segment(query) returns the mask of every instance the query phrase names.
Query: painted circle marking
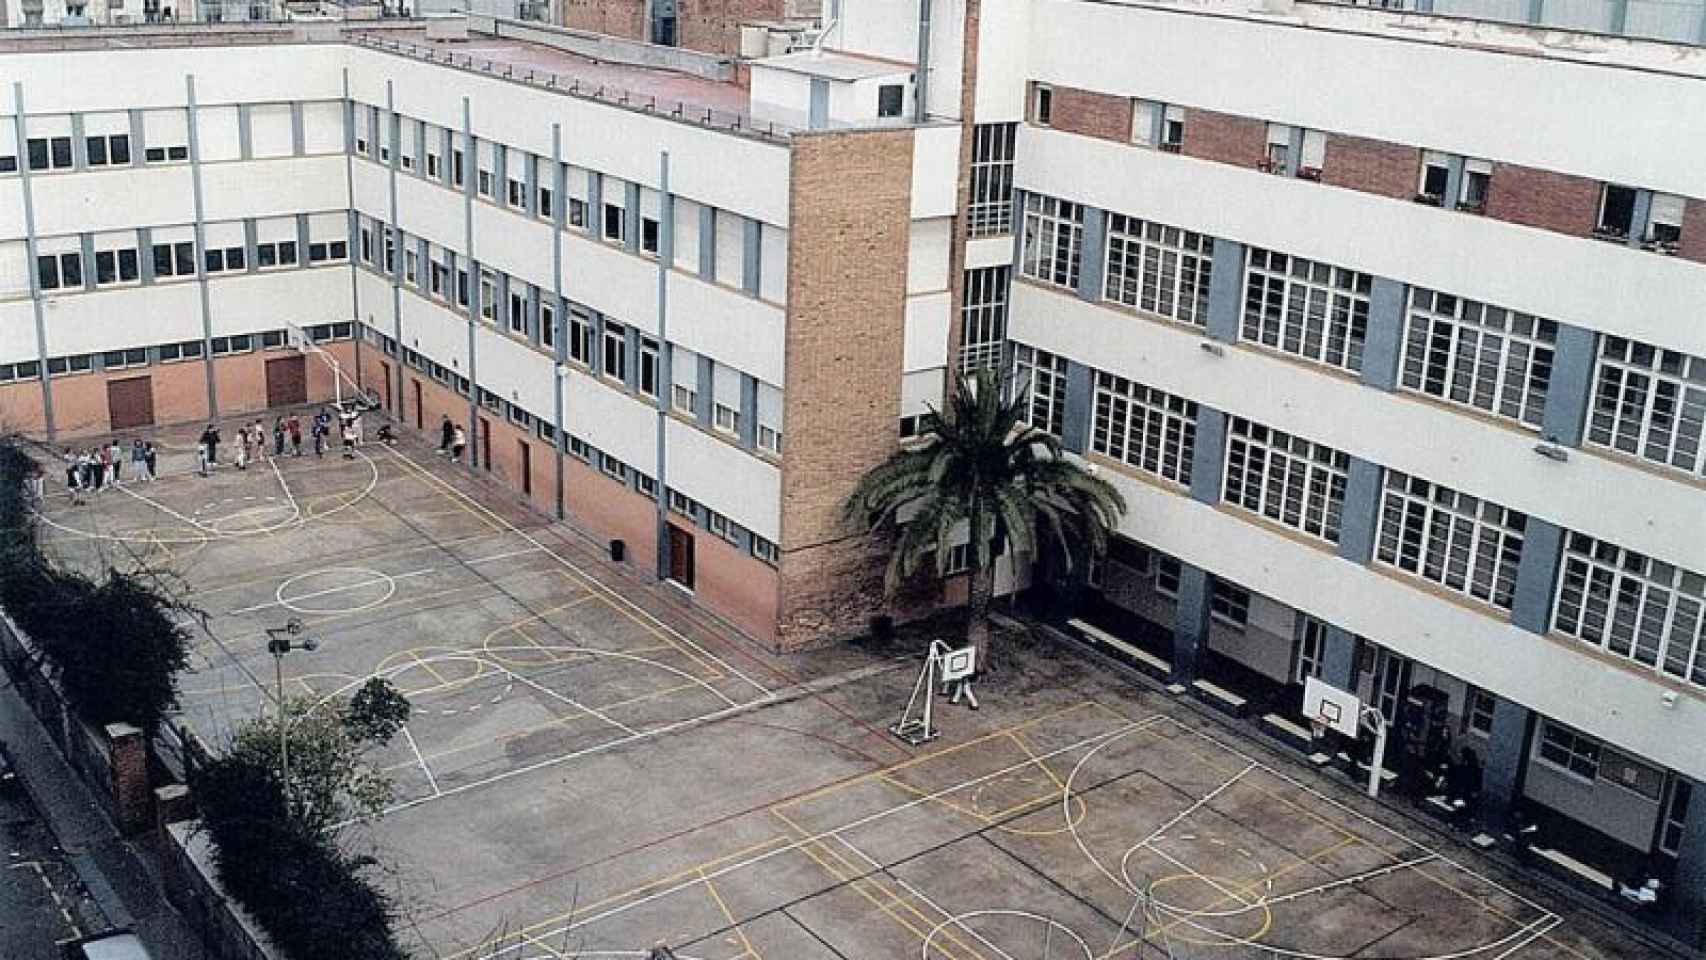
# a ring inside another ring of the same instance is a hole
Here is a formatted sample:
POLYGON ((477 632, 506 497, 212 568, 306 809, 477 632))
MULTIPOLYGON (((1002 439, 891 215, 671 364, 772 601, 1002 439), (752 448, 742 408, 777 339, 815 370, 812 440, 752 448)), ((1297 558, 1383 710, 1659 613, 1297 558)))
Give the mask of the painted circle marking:
POLYGON ((391 598, 397 590, 396 581, 387 574, 367 568, 351 567, 332 567, 298 574, 282 582, 275 592, 275 599, 280 606, 298 613, 309 614, 339 614, 360 612, 378 606, 391 598), (377 588, 369 598, 359 603, 342 607, 324 607, 305 605, 302 601, 360 591, 369 587, 377 588), (311 581, 318 578, 327 578, 327 584, 317 589, 301 589, 295 592, 295 597, 288 596, 292 587, 307 579, 311 581), (349 582, 337 583, 338 578, 349 582))

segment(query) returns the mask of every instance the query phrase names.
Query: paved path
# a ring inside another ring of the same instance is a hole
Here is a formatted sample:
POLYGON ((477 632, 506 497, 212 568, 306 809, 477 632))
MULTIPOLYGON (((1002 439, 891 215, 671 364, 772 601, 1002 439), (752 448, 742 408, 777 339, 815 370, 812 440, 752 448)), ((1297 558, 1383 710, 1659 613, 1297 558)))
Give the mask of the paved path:
POLYGON ((27 959, 56 957, 54 941, 113 927, 132 927, 158 960, 203 960, 207 956, 196 937, 162 896, 135 843, 125 840, 58 751, 5 676, 0 673, 0 737, 29 796, 12 798, 5 806, 4 836, 11 866, 34 861, 42 868, 9 869, 0 887, 0 914, 23 917, 26 922, 0 924, 0 957, 27 959))

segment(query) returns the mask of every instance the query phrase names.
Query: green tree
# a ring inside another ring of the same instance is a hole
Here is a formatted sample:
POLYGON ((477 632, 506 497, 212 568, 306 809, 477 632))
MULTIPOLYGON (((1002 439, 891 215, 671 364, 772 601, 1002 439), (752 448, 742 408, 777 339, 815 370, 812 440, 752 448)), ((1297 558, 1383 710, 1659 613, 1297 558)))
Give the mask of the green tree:
POLYGON ((977 648, 979 667, 986 665, 990 602, 994 586, 993 548, 1004 535, 1015 552, 1037 557, 1049 550, 1069 569, 1085 555, 1099 555, 1127 506, 1117 489, 1067 457, 1056 437, 1024 423, 1030 399, 1022 389, 1003 399, 1004 381, 993 371, 984 368, 971 377, 957 375, 945 412, 929 411, 921 423, 920 438, 865 474, 844 505, 844 517, 864 531, 894 538, 884 584, 889 596, 930 561, 938 578, 945 573, 951 548, 958 536, 969 532, 967 640, 977 648))

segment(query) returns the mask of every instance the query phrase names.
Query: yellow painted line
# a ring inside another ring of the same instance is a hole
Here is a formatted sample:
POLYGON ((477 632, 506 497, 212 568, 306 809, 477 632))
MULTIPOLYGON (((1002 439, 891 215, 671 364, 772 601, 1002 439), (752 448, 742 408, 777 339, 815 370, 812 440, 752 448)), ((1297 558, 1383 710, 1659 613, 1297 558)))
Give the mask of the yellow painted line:
POLYGON ((1013 731, 1009 736, 1043 771, 1062 791, 1066 790, 1066 783, 1058 777, 1045 761, 1041 760, 1024 739, 1021 731, 1013 731))
POLYGON ((699 873, 710 896, 724 915, 728 919, 745 950, 741 956, 749 955, 758 960, 762 960, 732 912, 711 881, 705 874, 704 870, 700 868, 699 873))
POLYGON ((441 674, 427 661, 420 657, 419 653, 414 649, 406 651, 411 658, 431 675, 438 683, 440 687, 446 686, 449 681, 441 674))

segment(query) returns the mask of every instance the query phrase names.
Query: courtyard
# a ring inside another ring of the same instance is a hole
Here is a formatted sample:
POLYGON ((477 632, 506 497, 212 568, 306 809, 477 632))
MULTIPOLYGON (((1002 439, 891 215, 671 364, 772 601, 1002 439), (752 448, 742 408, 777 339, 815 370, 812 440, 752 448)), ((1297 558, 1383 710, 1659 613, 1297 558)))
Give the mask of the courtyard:
POLYGON ((397 784, 392 806, 376 825, 347 824, 350 842, 376 845, 406 915, 400 929, 419 955, 468 960, 641 957, 664 942, 683 960, 1026 960, 1157 956, 1526 960, 1650 956, 1647 946, 1506 875, 1442 835, 1362 802, 1352 787, 1233 734, 1188 705, 1080 654, 1039 641, 982 688, 982 710, 938 705, 940 738, 914 749, 892 736, 920 662, 849 647, 792 656, 770 656, 695 608, 680 591, 606 559, 591 538, 539 516, 420 445, 364 446, 353 460, 291 456, 194 476, 192 434, 163 436, 162 479, 108 490, 75 507, 51 482, 41 530, 44 548, 69 563, 144 563, 182 575, 208 619, 183 688, 182 721, 215 750, 276 697, 264 630, 299 617, 320 646, 284 658, 286 694, 325 699, 382 675, 410 695, 414 719, 375 760, 397 784))

